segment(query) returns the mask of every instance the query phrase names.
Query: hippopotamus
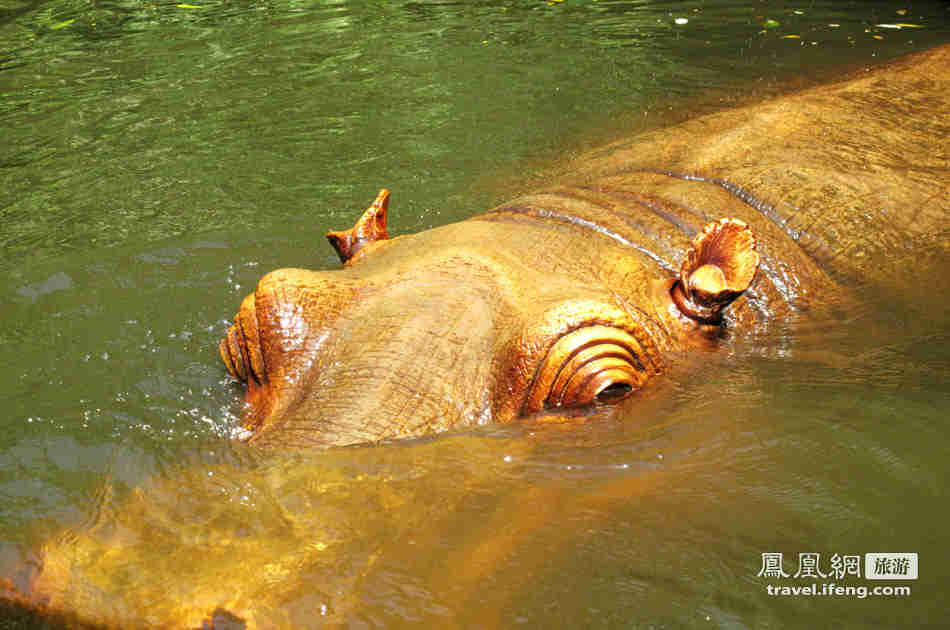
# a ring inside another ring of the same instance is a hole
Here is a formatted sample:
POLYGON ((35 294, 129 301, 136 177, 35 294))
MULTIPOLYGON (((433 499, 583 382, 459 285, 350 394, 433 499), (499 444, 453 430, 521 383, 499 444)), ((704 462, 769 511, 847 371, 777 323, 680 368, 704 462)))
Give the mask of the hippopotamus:
MULTIPOLYGON (((281 269, 268 273, 243 303, 219 350, 228 371, 248 387, 240 441, 268 450, 322 451, 322 456, 238 473, 203 469, 140 491, 97 518, 88 531, 72 532, 47 545, 42 558, 5 584, 8 606, 76 627, 296 627, 291 608, 309 603, 296 584, 338 578, 333 588, 345 594, 375 560, 373 546, 357 542, 334 555, 327 551, 356 533, 391 530, 385 519, 398 512, 402 528, 424 530, 428 514, 410 507, 432 501, 424 492, 412 503, 413 480, 345 479, 327 463, 333 458, 364 457, 375 449, 328 449, 453 431, 457 434, 422 443, 419 457, 432 457, 464 428, 491 423, 536 423, 567 428, 615 414, 630 419, 677 365, 700 379, 708 359, 777 324, 843 318, 863 291, 884 292, 896 298, 926 290, 927 264, 945 262, 950 244, 945 223, 950 208, 950 46, 768 101, 705 115, 617 142, 585 156, 555 186, 517 198, 476 217, 416 234, 388 238, 386 223, 390 194, 384 189, 353 228, 327 236, 343 263, 338 270, 281 269), (358 484, 362 508, 339 509, 329 488, 358 484), (221 488, 241 485, 256 502, 218 503, 221 488), (290 500, 263 492, 265 477, 290 500)), ((504 512, 505 542, 478 546, 462 576, 451 562, 446 576, 476 589, 487 566, 553 515, 557 489, 538 489, 527 503, 539 510, 518 527, 505 527, 514 510, 504 512)), ((643 489, 623 481, 590 494, 593 504, 631 496, 643 489)), ((446 478, 440 500, 450 507, 466 500, 455 478, 446 478)))
POLYGON ((219 351, 232 376, 248 384, 242 439, 261 445, 334 446, 416 436, 488 423, 532 418, 565 422, 597 415, 650 387, 670 366, 724 345, 727 339, 810 310, 832 308, 866 284, 901 284, 906 259, 947 246, 948 52, 945 48, 870 73, 754 106, 709 115, 614 144, 588 157, 559 185, 517 198, 471 219, 416 234, 387 238, 388 191, 384 189, 352 229, 327 235, 344 266, 334 271, 279 269, 264 276, 245 300, 219 351))

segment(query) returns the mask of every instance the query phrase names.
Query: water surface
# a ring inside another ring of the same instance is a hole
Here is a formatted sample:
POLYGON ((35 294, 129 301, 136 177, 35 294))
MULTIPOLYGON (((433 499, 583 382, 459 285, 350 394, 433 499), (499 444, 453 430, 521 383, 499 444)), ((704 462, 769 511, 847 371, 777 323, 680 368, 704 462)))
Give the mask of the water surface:
MULTIPOLYGON (((215 349, 241 299, 264 272, 280 266, 337 267, 324 232, 349 226, 382 186, 393 190, 390 233, 406 233, 462 219, 536 185, 588 147, 700 111, 767 96, 786 87, 950 41, 950 16, 945 3, 859 2, 786 3, 585 1, 431 2, 198 2, 194 4, 127 2, 6 2, 0 5, 0 290, 0 359, 9 372, 0 387, 0 560, 82 522, 144 519, 169 554, 192 554, 195 564, 240 523, 257 546, 243 551, 280 569, 294 549, 309 549, 273 613, 308 628, 330 619, 356 627, 938 627, 942 622, 946 568, 948 367, 946 281, 910 305, 873 295, 849 320, 808 327, 778 325, 764 338, 737 345, 700 375, 674 376, 654 395, 611 421, 563 430, 528 426, 496 428, 432 440, 318 454, 300 460, 267 462, 228 441, 240 409, 240 390, 226 375, 215 349), (781 598, 767 595, 759 572, 762 552, 783 552, 793 573, 800 553, 853 554, 918 551, 922 575, 906 598, 781 598), (165 512, 192 516, 181 528, 161 528, 162 510, 135 512, 134 488, 142 488, 165 512)), ((212 592, 223 578, 198 571, 176 586, 212 592)), ((152 566, 155 557, 128 558, 129 571, 152 566)))

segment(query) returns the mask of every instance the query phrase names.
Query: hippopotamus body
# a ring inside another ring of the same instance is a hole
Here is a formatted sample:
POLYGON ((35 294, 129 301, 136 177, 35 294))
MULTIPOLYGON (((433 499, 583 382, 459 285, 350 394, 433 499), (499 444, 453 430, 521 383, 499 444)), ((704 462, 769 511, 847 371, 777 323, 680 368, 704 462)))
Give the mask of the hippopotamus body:
MULTIPOLYGON (((589 420, 632 405, 673 367, 723 350, 737 337, 804 316, 833 317, 849 308, 851 297, 867 289, 897 292, 920 270, 920 259, 945 260, 948 247, 946 221, 950 207, 950 47, 944 47, 833 83, 760 104, 709 115, 613 144, 589 156, 558 186, 518 198, 472 219, 412 235, 386 238, 387 191, 383 191, 353 229, 328 236, 344 263, 339 271, 283 269, 268 273, 245 301, 219 349, 230 373, 248 385, 242 440, 267 447, 328 447, 423 435, 494 422, 543 421, 566 423, 589 420)), ((306 581, 315 569, 300 557, 324 558, 329 574, 358 575, 320 555, 350 517, 342 512, 321 524, 280 509, 281 526, 255 528, 256 516, 234 505, 193 524, 185 515, 193 503, 155 500, 146 499, 169 513, 162 526, 187 528, 188 544, 202 544, 208 567, 194 569, 194 553, 181 561, 156 531, 132 533, 147 501, 138 495, 119 514, 108 544, 100 537, 70 537, 49 546, 44 564, 14 598, 30 606, 113 627, 240 627, 291 627, 274 614, 261 616, 265 602, 294 580, 306 581), (283 549, 287 528, 313 533, 312 550, 283 549), (207 544, 201 527, 233 526, 235 533, 207 544), (189 589, 189 575, 213 571, 201 590, 189 589), (155 575, 126 572, 127 564, 154 571, 155 575), (269 562, 241 561, 256 554, 269 562)), ((366 522, 402 504, 378 490, 379 507, 351 522, 366 522)), ((306 486, 298 469, 272 472, 278 484, 306 486)), ((310 510, 332 509, 325 501, 310 510)))
POLYGON ((863 285, 893 282, 917 253, 947 247, 948 53, 945 48, 874 73, 755 106, 707 116, 610 146, 587 159, 565 184, 513 200, 471 220, 389 240, 385 229, 388 195, 385 189, 352 230, 328 235, 345 265, 338 271, 277 270, 265 276, 244 303, 220 350, 231 374, 248 384, 244 439, 261 444, 331 446, 419 435, 472 425, 537 417, 562 420, 598 412, 646 387, 671 364, 699 347, 717 346, 726 330, 740 333, 805 310, 832 306, 863 285))

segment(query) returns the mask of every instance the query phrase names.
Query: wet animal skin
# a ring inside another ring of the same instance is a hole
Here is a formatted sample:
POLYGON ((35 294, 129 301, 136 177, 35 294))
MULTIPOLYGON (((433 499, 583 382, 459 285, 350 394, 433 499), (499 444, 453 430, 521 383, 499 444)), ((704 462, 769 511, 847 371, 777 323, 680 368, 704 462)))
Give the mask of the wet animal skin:
POLYGON ((753 106, 721 112, 611 145, 577 162, 577 171, 558 186, 521 197, 473 218, 417 234, 389 238, 386 225, 390 194, 384 189, 352 228, 327 235, 344 265, 340 270, 281 269, 267 274, 243 303, 219 351, 230 373, 248 385, 243 439, 264 446, 334 446, 424 435, 489 422, 590 417, 647 388, 673 364, 717 345, 724 329, 739 334, 794 314, 839 303, 862 284, 900 285, 892 269, 916 252, 946 249, 947 183, 948 49, 944 47, 876 71, 753 106))
MULTIPOLYGON (((385 226, 390 194, 384 190, 352 229, 328 235, 344 265, 338 270, 281 269, 268 273, 243 303, 219 350, 228 371, 247 386, 243 439, 266 450, 312 449, 432 434, 492 422, 575 422, 631 409, 680 362, 702 368, 710 354, 737 348, 779 322, 834 321, 866 289, 897 298, 923 290, 933 273, 924 260, 946 261, 950 248, 947 220, 950 210, 950 47, 943 47, 828 84, 618 141, 579 160, 573 173, 551 188, 520 197, 469 220, 391 239, 385 226)), ((429 517, 413 507, 429 500, 410 479, 399 486, 399 501, 388 483, 346 477, 322 460, 354 453, 343 449, 239 473, 266 479, 293 501, 264 501, 252 510, 218 501, 227 471, 210 479, 205 470, 188 470, 133 493, 92 527, 51 540, 28 566, 0 584, 0 612, 67 628, 185 627, 220 628, 296 627, 286 603, 311 592, 316 574, 343 593, 339 620, 345 619, 346 593, 363 570, 340 571, 368 546, 345 538, 367 521, 384 530, 386 511, 413 506, 398 515, 407 532, 429 517), (361 498, 334 511, 332 485, 361 498), (325 536, 301 547, 291 532, 325 536)), ((508 540, 465 568, 461 552, 446 564, 446 575, 475 591, 503 555, 548 520, 570 525, 557 510, 556 489, 534 488, 535 497, 513 496, 501 514, 521 518, 508 540), (533 514, 516 514, 523 503, 533 505, 533 514)), ((612 504, 642 494, 648 481, 637 477, 591 492, 589 499, 612 504)), ((466 500, 450 478, 439 501, 466 500)), ((423 457, 446 445, 444 439, 416 443, 423 457)))

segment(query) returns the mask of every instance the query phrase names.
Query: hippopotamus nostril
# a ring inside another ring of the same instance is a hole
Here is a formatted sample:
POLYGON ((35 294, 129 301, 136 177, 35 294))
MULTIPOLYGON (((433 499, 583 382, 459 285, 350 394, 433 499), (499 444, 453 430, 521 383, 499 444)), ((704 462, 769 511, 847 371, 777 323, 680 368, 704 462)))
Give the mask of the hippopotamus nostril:
POLYGON ((240 333, 237 325, 232 325, 229 329, 227 335, 219 344, 219 352, 222 359, 226 365, 228 371, 234 378, 243 382, 247 382, 247 369, 244 360, 244 355, 240 345, 240 333))
POLYGON ((228 371, 237 379, 243 382, 255 381, 258 385, 264 383, 266 379, 266 370, 258 331, 255 304, 255 298, 252 293, 244 299, 234 323, 229 329, 226 337, 219 345, 220 354, 227 367, 228 371))

